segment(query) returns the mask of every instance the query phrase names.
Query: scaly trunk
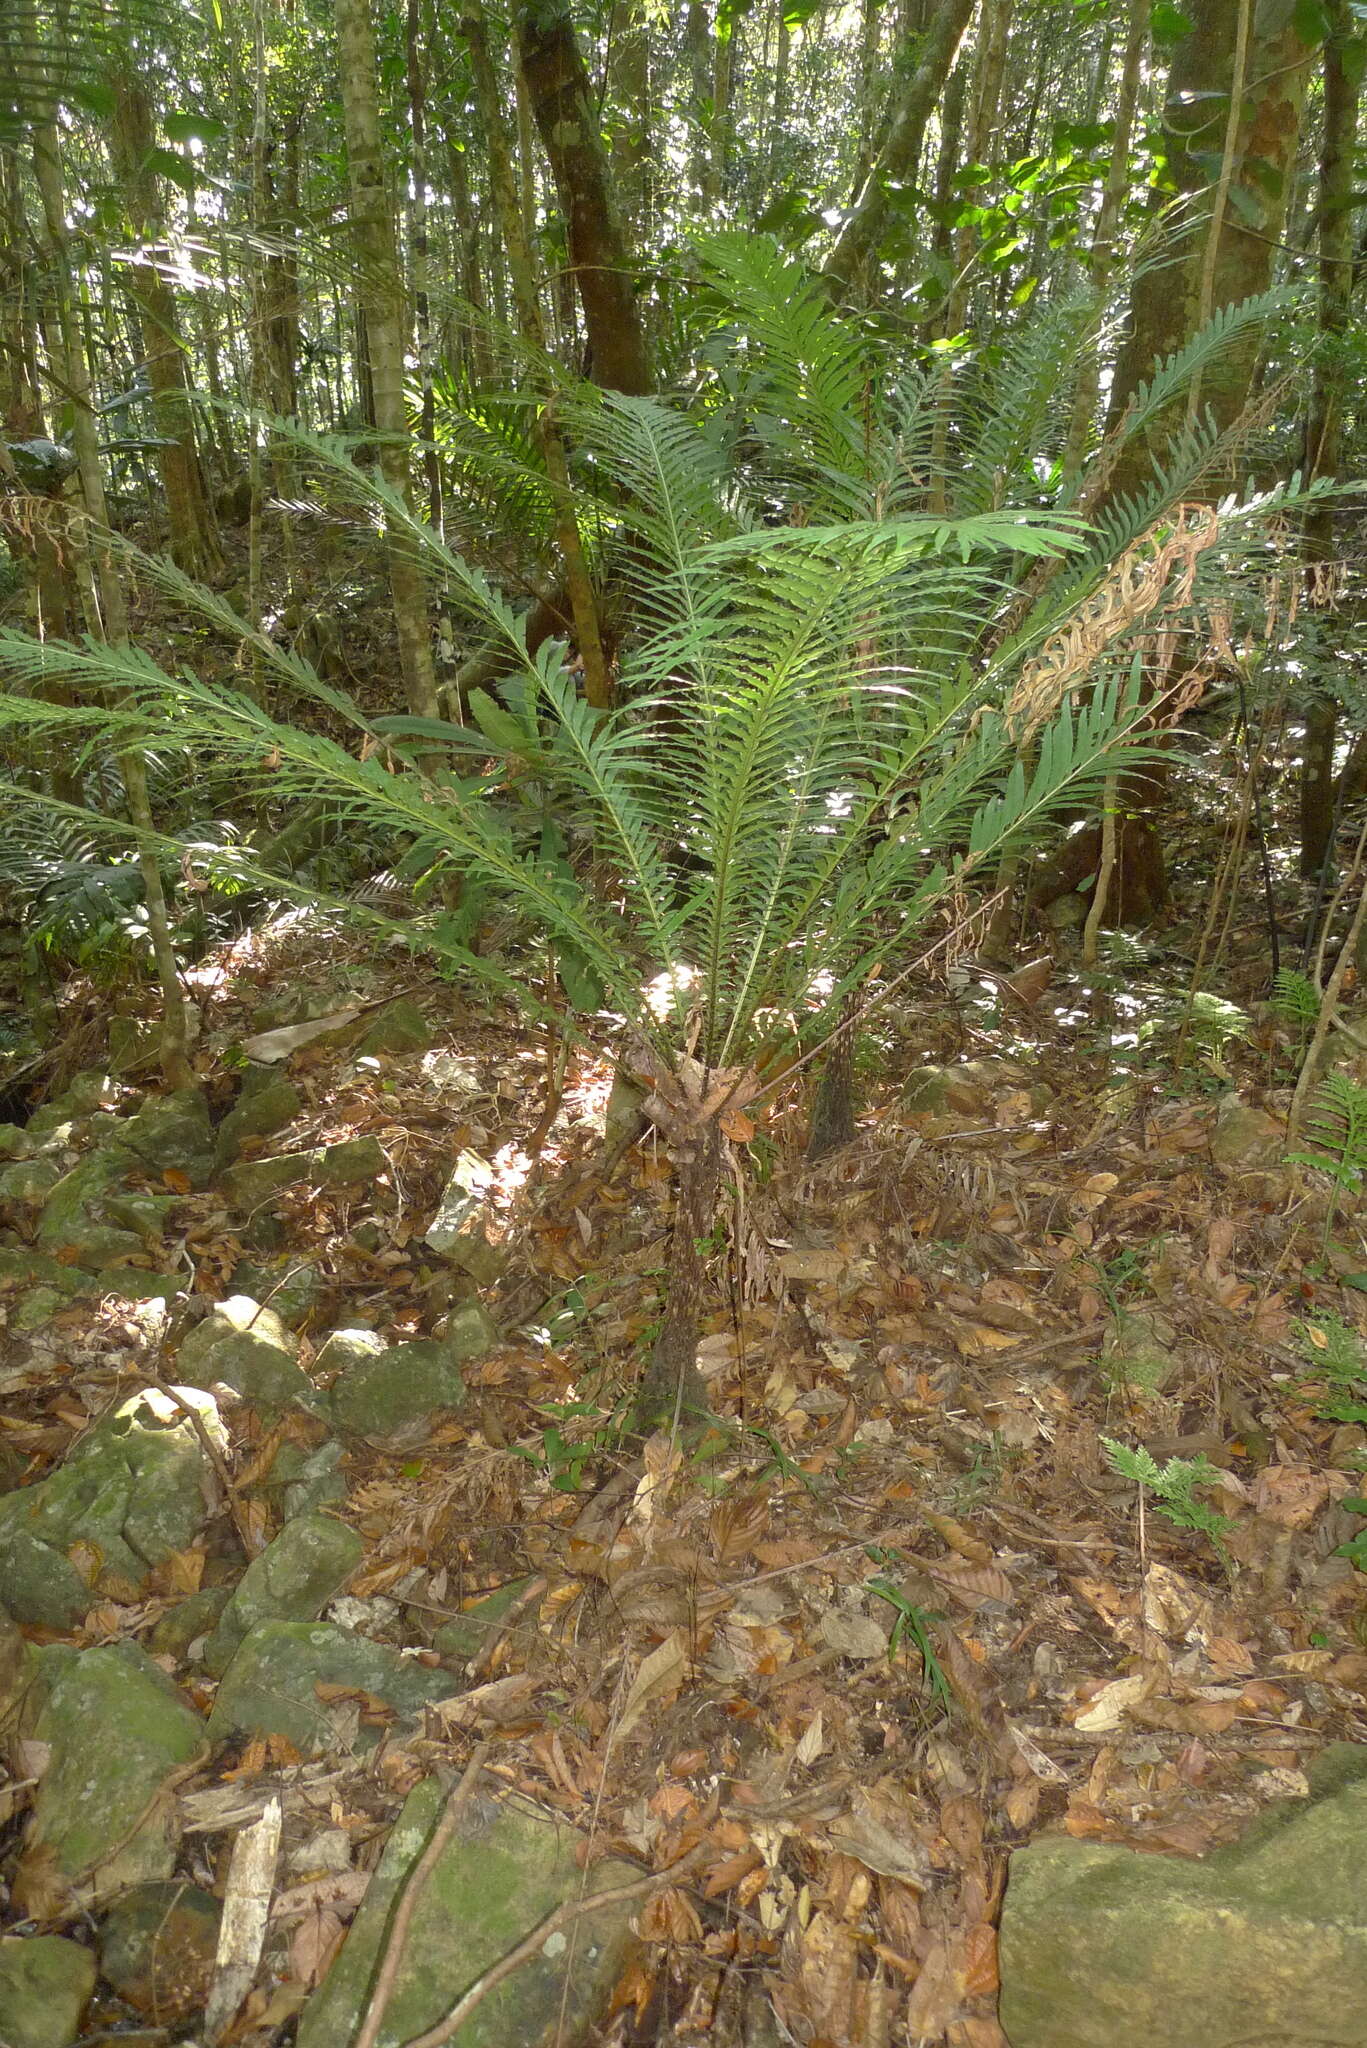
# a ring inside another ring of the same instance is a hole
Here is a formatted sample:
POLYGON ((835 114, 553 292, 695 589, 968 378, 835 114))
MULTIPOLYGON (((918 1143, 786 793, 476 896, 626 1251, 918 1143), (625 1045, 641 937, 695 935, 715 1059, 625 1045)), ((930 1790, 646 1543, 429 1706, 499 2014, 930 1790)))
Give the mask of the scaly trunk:
MULTIPOLYGON (((1131 331, 1116 364, 1110 419, 1118 422, 1133 393, 1161 359, 1188 343, 1209 314, 1267 290, 1282 234, 1313 47, 1301 34, 1302 11, 1283 10, 1273 27, 1263 27, 1252 0, 1188 0, 1192 31, 1175 46, 1163 119, 1168 173, 1188 202, 1180 243, 1167 261, 1147 264, 1136 276, 1131 299, 1131 331), (1230 96, 1237 64, 1243 75, 1235 121, 1230 121, 1230 96)), ((1247 403, 1253 386, 1260 336, 1251 330, 1206 367, 1199 400, 1222 427, 1230 425, 1247 403)), ((1188 408, 1180 401, 1175 412, 1129 443, 1111 477, 1111 495, 1131 495, 1146 484, 1188 408)))
MULTIPOLYGON (((71 404, 72 436, 83 500, 91 526, 75 521, 69 535, 70 551, 91 637, 122 647, 128 642, 127 608, 120 576, 107 539, 109 527, 88 369, 81 339, 72 279, 59 134, 55 117, 34 127, 33 159, 50 256, 51 289, 54 295, 62 396, 71 404)), ((118 757, 143 882, 149 934, 163 999, 160 1047, 163 1076, 174 1089, 187 1085, 194 1079, 188 1056, 188 1019, 179 980, 159 866, 143 755, 130 749, 118 757)))
POLYGON ((669 1427, 678 1420, 696 1421, 709 1413, 706 1388, 697 1367, 697 1350, 701 1335, 706 1272, 703 1246, 715 1227, 721 1165, 721 1137, 716 1121, 707 1121, 686 1139, 670 1144, 676 1175, 676 1204, 669 1249, 664 1310, 660 1332, 638 1394, 635 1415, 638 1428, 669 1427))
MULTIPOLYGON (((544 354, 545 343, 532 251, 527 239, 509 144, 504 130, 494 70, 488 46, 487 27, 480 0, 467 0, 464 28, 489 157, 491 185, 510 268, 518 325, 526 340, 544 354)), ((539 416, 538 427, 547 473, 555 498, 556 528, 583 669, 586 700, 596 708, 607 709, 612 695, 594 595, 579 532, 565 448, 549 402, 539 416)))

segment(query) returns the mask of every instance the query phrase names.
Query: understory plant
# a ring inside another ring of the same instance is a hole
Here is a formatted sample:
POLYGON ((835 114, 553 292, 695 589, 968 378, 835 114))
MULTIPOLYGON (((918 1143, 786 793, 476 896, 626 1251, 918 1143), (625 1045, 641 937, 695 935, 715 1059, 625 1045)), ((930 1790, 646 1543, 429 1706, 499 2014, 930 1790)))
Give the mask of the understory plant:
POLYGON ((137 573, 239 644, 262 688, 249 696, 135 649, 0 635, 0 727, 54 744, 186 745, 227 773, 258 813, 321 802, 351 827, 403 845, 447 907, 396 929, 446 962, 496 985, 534 1014, 551 1000, 572 1033, 634 1070, 674 1167, 676 1197, 661 1326, 638 1406, 643 1421, 706 1408, 696 1364, 707 1243, 714 1228, 728 1145, 748 1137, 755 1102, 909 973, 924 946, 1062 805, 1095 799, 1110 776, 1144 758, 1156 707, 1147 698, 1146 648, 1193 604, 1198 574, 1248 522, 1248 505, 1190 515, 1171 501, 1212 445, 1196 430, 1180 477, 1156 480, 1157 506, 1124 504, 1094 528, 1073 510, 1005 503, 1004 477, 1025 483, 1049 420, 1040 350, 1002 394, 1012 416, 963 421, 961 490, 950 514, 926 510, 922 455, 937 431, 938 388, 913 379, 875 406, 864 329, 833 311, 816 283, 778 254, 724 238, 711 263, 718 321, 750 334, 751 384, 694 408, 572 385, 558 403, 574 454, 579 510, 628 616, 612 712, 590 710, 564 643, 529 645, 522 618, 493 585, 341 444, 277 421, 301 462, 415 549, 443 597, 494 644, 506 673, 497 695, 473 692, 467 722, 372 715, 171 565, 120 546, 137 573), (529 950, 520 961, 477 956, 450 901, 457 881, 515 914, 529 950), (332 737, 301 722, 324 708, 332 737))
POLYGON ((1155 1510, 1176 1526, 1208 1537, 1222 1561, 1228 1562, 1222 1539, 1233 1525, 1230 1520, 1198 1497, 1197 1488, 1217 1483, 1221 1473, 1203 1456, 1192 1459, 1170 1457, 1161 1465, 1144 1446, 1129 1447, 1103 1435, 1101 1441, 1111 1465, 1118 1475, 1138 1485, 1152 1500, 1155 1510))

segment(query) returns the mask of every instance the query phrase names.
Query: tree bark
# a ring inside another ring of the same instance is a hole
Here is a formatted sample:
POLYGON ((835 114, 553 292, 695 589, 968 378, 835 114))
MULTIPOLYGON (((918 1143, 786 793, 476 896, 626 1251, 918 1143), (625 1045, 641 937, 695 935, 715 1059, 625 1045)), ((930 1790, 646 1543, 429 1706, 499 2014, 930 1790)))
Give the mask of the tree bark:
POLYGON ((176 296, 168 278, 168 248, 163 205, 151 162, 156 128, 146 90, 139 81, 126 74, 118 78, 113 136, 114 154, 137 246, 130 265, 131 286, 139 311, 143 348, 159 444, 155 457, 164 495, 171 554, 186 573, 208 581, 221 574, 224 564, 214 514, 197 449, 176 296))
POLYGON ((977 0, 940 0, 927 30, 919 62, 898 105, 891 111, 881 148, 824 268, 832 294, 838 297, 848 292, 876 255, 877 244, 888 222, 888 184, 904 181, 913 174, 919 160, 925 128, 951 74, 977 0))
POLYGON ((697 1348, 702 1332, 702 1310, 706 1277, 704 1245, 715 1227, 721 1165, 721 1137, 716 1123, 709 1121, 684 1141, 670 1147, 676 1171, 676 1203, 669 1247, 665 1301, 661 1329, 637 1398, 635 1421, 641 1429, 668 1427, 677 1420, 695 1423, 708 1413, 707 1391, 697 1367, 697 1348))
MULTIPOLYGON (((80 333, 72 281, 59 131, 54 117, 35 126, 33 142, 34 167, 50 254, 63 395, 72 406, 72 439, 89 527, 78 522, 71 535, 71 554, 91 637, 119 647, 128 644, 128 621, 123 585, 108 543, 109 526, 88 370, 80 333)), ((194 1079, 188 1056, 188 1018, 178 974, 159 865, 143 755, 133 748, 117 756, 143 882, 149 934, 163 999, 160 1048, 163 1075, 173 1089, 187 1085, 194 1079)))
MULTIPOLYGON (((469 50, 477 100, 485 130, 493 195, 508 258, 519 328, 526 339, 543 354, 545 345, 532 250, 527 239, 509 144, 504 129, 481 0, 467 0, 463 29, 469 50)), ((581 541, 569 477, 566 451, 548 401, 539 415, 538 430, 549 481, 554 494, 557 534, 584 675, 585 697, 597 709, 607 709, 612 695, 595 599, 581 541)))
POLYGON ((540 137, 553 171, 566 223, 569 254, 583 309, 593 382, 625 393, 641 395, 653 389, 645 331, 635 293, 634 276, 588 76, 567 9, 556 0, 550 9, 523 12, 518 29, 520 59, 540 137))
MULTIPOLYGON (((1336 476, 1341 462, 1342 420, 1348 378, 1343 340, 1350 325, 1353 278, 1352 202, 1360 85, 1348 46, 1354 25, 1347 0, 1325 0, 1330 27, 1324 58, 1324 101, 1318 200, 1318 320, 1321 345, 1315 356, 1310 404, 1306 425, 1303 466, 1308 476, 1336 476)), ((1300 872, 1307 876, 1319 873, 1330 850, 1336 804, 1333 769, 1338 699, 1326 692, 1316 692, 1307 717, 1300 787, 1300 872)), ((1307 511, 1303 540, 1307 594, 1312 605, 1326 610, 1333 598, 1331 563, 1335 556, 1333 500, 1324 500, 1307 511)))
MULTIPOLYGON (((1169 261, 1148 265, 1137 275, 1131 296, 1130 331, 1116 366, 1110 418, 1117 422, 1134 392, 1159 361, 1192 339, 1202 316, 1267 290, 1282 233, 1313 46, 1301 37, 1297 14, 1286 9, 1274 30, 1263 29, 1251 0, 1188 0, 1193 31, 1179 42, 1173 58, 1163 119, 1169 175, 1188 202, 1180 242, 1169 261), (1231 126, 1229 101, 1242 20, 1250 27, 1238 117, 1231 126)), ((1260 339, 1251 332, 1206 369, 1200 399, 1222 427, 1230 425, 1249 400, 1260 339)), ((1181 416, 1164 418, 1126 447, 1111 479, 1111 495, 1132 494, 1148 480, 1181 416)))
MULTIPOLYGON (((386 189, 377 96, 375 44, 369 0, 334 0, 340 82, 347 147, 352 233, 358 268, 359 311, 363 314, 375 426, 382 439, 379 450, 380 469, 390 487, 407 498, 411 495, 410 446, 404 400, 404 339, 406 323, 394 217, 386 189)), ((411 712, 433 718, 438 710, 426 586, 411 543, 396 521, 386 530, 389 577, 406 699, 411 712)))
MULTIPOLYGON (((1111 154, 1088 256, 1088 271, 1099 302, 1104 301, 1114 268, 1116 235, 1125 200, 1130 188, 1130 149, 1149 33, 1151 0, 1130 0, 1129 23, 1115 108, 1111 154)), ((1096 334, 1089 334, 1075 384, 1064 462, 1065 478, 1077 479, 1095 419, 1100 388, 1100 354, 1096 334)))

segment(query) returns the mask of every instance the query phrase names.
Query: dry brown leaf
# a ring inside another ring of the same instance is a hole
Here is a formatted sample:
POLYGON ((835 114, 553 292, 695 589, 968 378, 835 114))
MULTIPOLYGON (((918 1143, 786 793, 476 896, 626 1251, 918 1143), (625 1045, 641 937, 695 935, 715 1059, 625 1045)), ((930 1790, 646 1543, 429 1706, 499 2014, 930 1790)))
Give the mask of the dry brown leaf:
POLYGON ((623 1706, 617 1725, 618 1740, 627 1734, 651 1704, 680 1689, 690 1671, 689 1631, 680 1628, 674 1630, 641 1664, 623 1706))
POLYGON ((318 1908, 304 1918, 291 1939, 289 1951, 291 1972, 296 1979, 309 1989, 315 1988, 326 1974, 340 1946, 346 1931, 345 1924, 335 1911, 329 1908, 318 1908))
POLYGON ((1133 1702, 1129 1709, 1130 1718, 1140 1726, 1170 1730, 1193 1735, 1208 1736, 1223 1733, 1239 1718, 1240 1701, 1235 1698, 1222 1700, 1196 1699, 1185 1701, 1171 1701, 1143 1699, 1133 1702))
POLYGON ((956 1558, 936 1560, 927 1564, 927 1570, 936 1583, 945 1587, 963 1604, 972 1609, 989 1600, 1009 1605, 1014 1595, 1013 1583, 1001 1568, 989 1563, 975 1566, 956 1558))
POLYGON ((948 1547, 971 1564, 984 1566, 991 1563, 993 1554, 990 1546, 981 1538, 975 1535, 962 1523, 931 1508, 926 1508, 922 1510, 926 1523, 945 1542, 948 1547))
POLYGON ((1132 1706, 1153 1694, 1157 1683, 1156 1673, 1139 1673, 1111 1681, 1104 1685, 1073 1718, 1073 1725, 1080 1731, 1087 1733, 1105 1732, 1121 1727, 1132 1706))
POLYGON ((732 1889, 753 1871, 764 1867, 764 1859, 758 1850, 751 1849, 728 1857, 709 1868, 702 1888, 705 1897, 710 1899, 719 1896, 732 1889))
POLYGON ((905 2015, 906 2029, 912 2040, 936 2040, 960 2017, 965 1993, 958 1942, 952 1937, 935 1939, 923 1961, 920 1974, 910 1993, 905 2015))
POLYGON ((734 1564, 751 1554, 769 1526, 771 1519, 771 1498, 766 1492, 732 1493, 715 1505, 710 1517, 710 1529, 715 1555, 722 1564, 734 1564))
POLYGON ((1280 1527, 1294 1531, 1308 1527, 1330 1496, 1333 1489, 1333 1476, 1309 1465, 1267 1465, 1258 1474, 1253 1491, 1254 1510, 1280 1527))
POLYGON ((963 1976, 966 1993, 971 1997, 995 1997, 999 1987, 997 1936, 995 1927, 985 1921, 967 1929, 963 1939, 963 1976))
POLYGON ((670 1887, 654 1895, 641 1910, 639 1921, 641 1935, 646 1940, 674 1945, 701 1942, 703 1934, 702 1922, 692 1902, 684 1891, 670 1887))

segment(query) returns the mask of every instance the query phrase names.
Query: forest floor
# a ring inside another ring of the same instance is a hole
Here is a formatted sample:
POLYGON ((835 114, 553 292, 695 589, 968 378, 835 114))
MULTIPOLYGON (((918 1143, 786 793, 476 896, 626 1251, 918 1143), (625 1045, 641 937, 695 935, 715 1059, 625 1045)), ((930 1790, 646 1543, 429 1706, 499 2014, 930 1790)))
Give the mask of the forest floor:
MULTIPOLYGON (((931 989, 883 1020, 863 1056, 857 1141, 807 1169, 801 1102, 781 1100, 742 1151, 700 1361, 725 1432, 701 1459, 662 1435, 634 1448, 622 1424, 658 1315, 669 1174, 648 1136, 604 1163, 609 1072, 572 1055, 557 1119, 532 1157, 556 1048, 316 917, 291 916, 206 958, 191 976, 203 1019, 197 1064, 222 1109, 263 998, 291 990, 290 1019, 405 997, 427 1017, 428 1049, 359 1059, 334 1033, 289 1058, 305 1107, 290 1129, 247 1152, 375 1137, 389 1168, 373 1187, 284 1193, 273 1260, 312 1269, 317 1293, 302 1330, 304 1364, 330 1328, 369 1325, 391 1341, 425 1335, 451 1303, 453 1276, 422 1242, 460 1152, 490 1165, 486 1219, 506 1266, 485 1305, 522 1304, 505 1343, 466 1369, 467 1399, 422 1445, 390 1454, 350 1444, 340 1513, 367 1545, 348 1590, 381 1634, 410 1646, 495 1594, 510 1602, 452 1689, 482 1699, 500 1776, 646 1872, 690 1862, 637 1916, 646 1944, 619 1983, 607 2040, 999 2043, 996 1929, 1009 1852, 1043 1829, 1191 1857, 1240 1833, 1255 1810, 1305 1794, 1307 1767, 1327 1740, 1367 1738, 1367 1577, 1337 1550, 1359 1530, 1367 1434, 1341 1402, 1367 1329, 1367 1248, 1350 1198, 1327 1229, 1325 1180, 1285 1165, 1275 1131, 1289 1100, 1294 1050, 1270 1022, 1196 1033, 1179 1067, 1174 1036, 1194 934, 1177 925, 1086 985, 1059 955, 1050 983, 1021 1002, 984 983, 931 989), (1218 1477, 1163 1500, 1115 1471, 1103 1437, 1168 1459, 1207 1459, 1218 1477), (782 2031, 754 2027, 757 1979, 782 2031)), ((59 1370, 8 1376, 2 1442, 39 1479, 140 1370, 137 1315, 113 1299, 65 1309, 59 1370)), ((435 1717, 423 1734, 330 1762, 359 1872, 371 1869, 403 1795, 430 1768, 463 1766, 475 1734, 435 1717)), ((276 2041, 326 1968, 356 1897, 321 1882, 236 2035, 276 2041)), ((181 1194, 174 1229, 200 1297, 226 1296, 250 1247, 220 1192, 181 1194)), ((277 1737, 222 1749, 181 1791, 191 1801, 214 1783, 307 1807, 309 1766, 277 1737)), ((238 1512, 264 1541, 274 1512, 253 1484, 303 1417, 266 1424, 246 1405, 226 1411, 238 1512)), ((168 1600, 98 1604, 70 1641, 145 1640, 168 1600)), ((1229 998, 1248 1002, 1266 970, 1251 939, 1229 998)), ((201 1707, 213 1683, 180 1663, 173 1673, 201 1707)), ((206 1580, 240 1567, 210 1552, 206 1580)))
MULTIPOLYGON (((379 1700, 351 1701, 350 1735, 319 1767, 278 1736, 223 1744, 178 1786, 190 1844, 280 1797, 297 1877, 231 2040, 284 2042, 337 1950, 405 1796, 429 1772, 458 1773, 492 1730, 488 1769, 581 1831, 588 1860, 615 1855, 662 1879, 635 1916, 643 1943, 618 1981, 602 2041, 999 2048, 997 1930, 1010 1853, 1044 1831, 1190 1858, 1239 1835, 1255 1812, 1305 1796, 1309 1766, 1331 1740, 1367 1741, 1367 1575, 1349 1557, 1367 1479, 1367 1245, 1358 1197, 1284 1158, 1298 1045, 1262 1004, 1271 974, 1256 901, 1240 898, 1186 1035, 1181 1026, 1208 906, 1218 802, 1185 783, 1174 918, 1139 941, 1111 937, 1104 970, 1080 970, 1075 927, 1025 942, 1053 964, 1006 987, 968 972, 921 985, 875 1019, 859 1049, 856 1141, 808 1168, 804 1101, 781 1095, 736 1150, 700 1362, 721 1428, 701 1455, 662 1435, 635 1445, 624 1424, 659 1319, 670 1171, 652 1140, 605 1141, 612 1073, 572 1052, 549 1128, 561 1047, 323 912, 293 913, 208 951, 188 977, 201 1022, 195 1064, 216 1117, 233 1105, 249 1043, 262 1028, 416 1003, 427 1026, 421 1050, 359 1056, 345 1020, 287 1055, 300 1114, 243 1156, 373 1138, 387 1165, 371 1185, 281 1192, 268 1257, 280 1287, 309 1276, 299 1340, 306 1370, 333 1329, 371 1328, 392 1344, 432 1333, 468 1283, 423 1242, 460 1154, 485 1163, 484 1221, 503 1271, 482 1297, 504 1340, 465 1368, 466 1400, 417 1446, 346 1445, 337 1513, 365 1542, 346 1610, 353 1624, 450 1671, 454 1710, 405 1735, 379 1700), (309 1867, 321 1786, 347 1869, 309 1867), (1149 1450, 1169 1492, 1122 1476, 1105 1443, 1149 1450), (476 1609, 476 1647, 456 1660, 433 1639, 476 1609)), ((2 1339, 6 1486, 35 1485, 165 1357, 141 1313, 113 1296, 64 1306, 38 1364, 2 1339)), ((216 1688, 192 1655, 155 1650, 157 1625, 187 1592, 231 1581, 280 1524, 269 1472, 283 1445, 316 1443, 316 1418, 265 1419, 245 1402, 224 1409, 232 1512, 142 1599, 102 1599, 61 1642, 147 1644, 201 1712, 216 1688)), ((232 1294, 263 1253, 222 1191, 169 1176, 171 1238, 197 1307, 232 1294)), ((63 992, 63 1072, 103 1065, 111 991, 76 979, 63 992)), ((0 1791, 0 1875, 12 1875, 33 1792, 17 1783, 0 1791)), ((181 1866, 221 1890, 226 1866, 194 1848, 181 1866)), ((40 1925, 12 1901, 5 1931, 40 1925)), ((1305 913, 1287 881, 1285 922, 1305 913)))

